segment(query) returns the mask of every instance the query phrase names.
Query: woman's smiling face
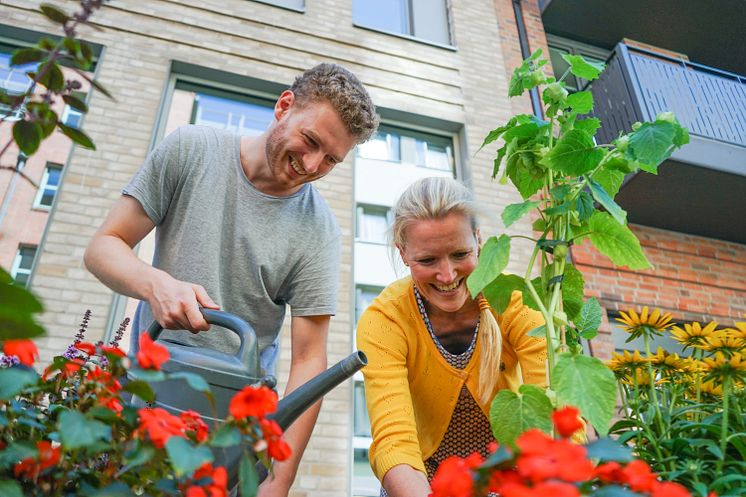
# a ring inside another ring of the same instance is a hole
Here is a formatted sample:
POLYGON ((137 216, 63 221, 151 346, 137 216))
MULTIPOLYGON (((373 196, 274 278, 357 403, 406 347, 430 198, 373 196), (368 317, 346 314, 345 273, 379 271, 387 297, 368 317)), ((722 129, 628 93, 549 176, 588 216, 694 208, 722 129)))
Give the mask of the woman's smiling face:
POLYGON ((466 285, 466 279, 476 267, 478 256, 478 234, 474 232, 469 217, 460 213, 452 213, 441 219, 415 221, 407 227, 404 233, 405 246, 399 248, 402 259, 409 266, 414 283, 424 299, 431 305, 443 312, 456 312, 472 299, 466 285))

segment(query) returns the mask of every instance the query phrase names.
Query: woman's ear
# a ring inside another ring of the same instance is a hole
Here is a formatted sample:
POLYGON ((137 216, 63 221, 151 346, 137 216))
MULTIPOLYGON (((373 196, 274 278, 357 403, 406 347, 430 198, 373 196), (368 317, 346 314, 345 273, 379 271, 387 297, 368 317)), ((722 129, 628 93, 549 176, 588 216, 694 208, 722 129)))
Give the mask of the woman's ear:
POLYGON ((396 248, 399 252, 401 258, 405 266, 409 267, 409 261, 402 246, 401 246, 397 244, 396 248))
POLYGON ((477 243, 478 247, 478 252, 482 250, 481 249, 483 244, 482 243, 481 233, 479 228, 476 228, 475 232, 474 233, 477 243))

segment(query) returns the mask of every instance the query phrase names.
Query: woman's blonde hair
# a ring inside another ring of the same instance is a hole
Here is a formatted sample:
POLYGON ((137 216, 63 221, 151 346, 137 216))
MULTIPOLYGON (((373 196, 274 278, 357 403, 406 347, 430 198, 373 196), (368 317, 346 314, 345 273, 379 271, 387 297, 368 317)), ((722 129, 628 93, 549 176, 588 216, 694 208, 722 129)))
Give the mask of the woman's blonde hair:
MULTIPOLYGON (((391 233, 392 243, 402 250, 406 245, 406 232, 408 227, 419 221, 425 220, 442 219, 453 213, 462 214, 468 218, 475 236, 477 228, 476 216, 477 212, 471 192, 463 185, 454 179, 446 177, 431 177, 418 180, 408 187, 399 198, 393 209, 393 224, 391 233)), ((499 375, 502 346, 502 336, 497 322, 486 300, 480 295, 478 299, 480 311, 478 333, 481 344, 479 380, 479 396, 482 403, 489 403, 499 375)))

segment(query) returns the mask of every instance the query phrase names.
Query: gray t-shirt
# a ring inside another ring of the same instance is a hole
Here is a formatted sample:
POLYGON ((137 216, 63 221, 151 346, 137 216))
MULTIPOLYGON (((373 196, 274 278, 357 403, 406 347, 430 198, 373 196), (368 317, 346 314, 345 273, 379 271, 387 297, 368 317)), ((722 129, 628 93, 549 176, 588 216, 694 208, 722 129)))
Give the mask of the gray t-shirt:
MULTIPOLYGON (((201 126, 183 126, 168 136, 152 151, 137 174, 122 192, 137 199, 156 226, 156 241, 153 266, 164 270, 177 279, 202 285, 221 309, 241 316, 252 325, 258 336, 261 366, 266 373, 274 373, 279 343, 279 334, 288 304, 293 316, 331 315, 335 313, 340 257, 340 230, 327 204, 312 185, 307 184, 294 194, 283 198, 266 195, 255 188, 245 176, 240 161, 240 137, 229 132, 201 126)), ((162 337, 191 345, 210 348, 232 354, 239 348, 237 335, 213 326, 209 331, 195 334, 184 331, 164 331, 162 337)), ((150 306, 143 302, 138 306, 133 325, 133 341, 153 320, 150 306)))

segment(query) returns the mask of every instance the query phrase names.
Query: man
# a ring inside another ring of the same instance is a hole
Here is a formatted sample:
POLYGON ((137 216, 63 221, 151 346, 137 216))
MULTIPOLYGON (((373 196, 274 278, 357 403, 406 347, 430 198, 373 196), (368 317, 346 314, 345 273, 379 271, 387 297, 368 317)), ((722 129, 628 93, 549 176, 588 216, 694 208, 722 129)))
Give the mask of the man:
MULTIPOLYGON (((354 74, 337 65, 324 63, 306 71, 276 100, 273 123, 258 137, 238 137, 226 131, 197 126, 180 127, 153 150, 138 173, 127 186, 85 251, 85 266, 112 290, 141 300, 133 325, 133 339, 155 319, 168 329, 162 337, 232 353, 237 349, 237 336, 217 329, 199 334, 209 328, 197 307, 221 308, 245 318, 256 330, 259 340, 261 366, 267 374, 274 372, 286 303, 291 306, 291 364, 286 394, 327 368, 326 343, 330 317, 335 311, 339 264, 339 229, 332 213, 311 182, 328 174, 357 144, 366 141, 377 129, 378 119, 368 93, 354 74), (131 249, 156 226, 156 247, 152 266, 141 262, 131 249)), ((290 459, 275 466, 275 478, 266 480, 260 488, 260 496, 287 496, 319 411, 318 403, 297 420, 285 435, 294 452, 290 459)))

